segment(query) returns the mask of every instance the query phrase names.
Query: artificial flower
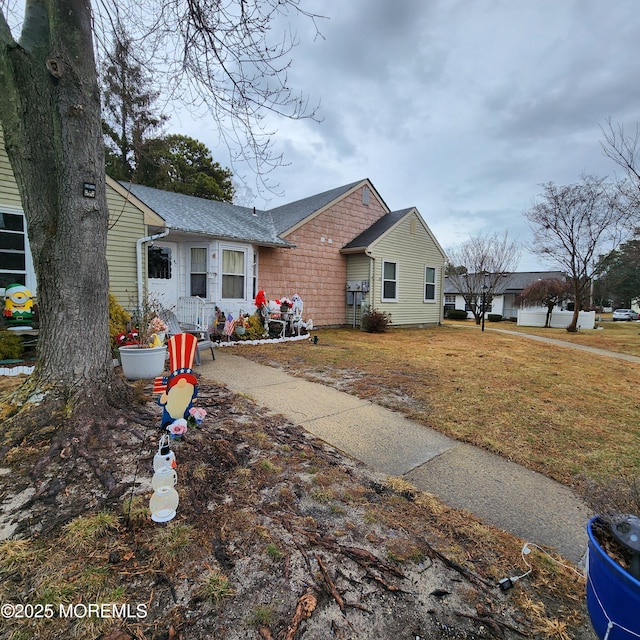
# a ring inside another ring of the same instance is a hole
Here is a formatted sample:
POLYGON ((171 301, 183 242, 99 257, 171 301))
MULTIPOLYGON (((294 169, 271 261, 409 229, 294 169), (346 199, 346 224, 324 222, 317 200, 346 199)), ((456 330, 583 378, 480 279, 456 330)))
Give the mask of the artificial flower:
POLYGON ((188 429, 187 420, 180 418, 170 424, 165 428, 174 436, 181 436, 186 433, 188 429))
POLYGON ((190 416, 194 418, 194 419, 198 425, 203 421, 207 413, 205 409, 197 407, 192 407, 189 411, 190 416))
POLYGON ((167 331, 167 325, 162 319, 156 316, 149 322, 149 330, 153 333, 161 333, 167 331))

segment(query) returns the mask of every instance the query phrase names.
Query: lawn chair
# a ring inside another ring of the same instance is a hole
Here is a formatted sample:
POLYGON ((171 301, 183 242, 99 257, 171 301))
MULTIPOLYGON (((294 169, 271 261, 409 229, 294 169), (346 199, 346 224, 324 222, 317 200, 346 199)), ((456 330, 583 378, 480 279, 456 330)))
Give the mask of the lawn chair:
POLYGON ((206 308, 207 304, 205 300, 197 296, 190 296, 188 297, 180 297, 177 305, 176 313, 178 320, 182 326, 191 327, 200 330, 208 330, 210 317, 209 319, 206 308))
POLYGON ((213 343, 207 329, 198 328, 194 325, 186 323, 180 323, 176 315, 171 311, 164 309, 159 314, 161 318, 167 325, 167 335, 169 338, 180 333, 188 333, 195 336, 198 340, 197 348, 195 356, 195 364, 200 366, 201 362, 200 351, 210 349, 212 355, 212 359, 215 360, 215 356, 213 348, 213 343))

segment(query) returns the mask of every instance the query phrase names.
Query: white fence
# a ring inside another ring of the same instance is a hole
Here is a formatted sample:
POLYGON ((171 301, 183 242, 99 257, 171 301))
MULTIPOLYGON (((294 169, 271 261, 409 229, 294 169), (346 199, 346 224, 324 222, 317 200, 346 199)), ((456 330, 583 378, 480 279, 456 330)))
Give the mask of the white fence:
MULTIPOLYGON (((544 327, 547 313, 546 310, 534 309, 518 309, 517 324, 521 326, 544 327)), ((553 311, 550 320, 550 326, 553 328, 566 328, 570 323, 573 316, 573 311, 553 311)), ((578 328, 583 329, 595 329, 595 311, 586 312, 580 311, 578 318, 578 328)))

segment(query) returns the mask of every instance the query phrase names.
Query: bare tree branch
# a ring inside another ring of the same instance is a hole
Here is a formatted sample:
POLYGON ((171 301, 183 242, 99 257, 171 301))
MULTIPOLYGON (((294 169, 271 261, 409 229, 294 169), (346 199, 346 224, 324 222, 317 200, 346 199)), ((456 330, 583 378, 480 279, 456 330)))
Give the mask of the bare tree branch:
POLYGON ((538 202, 525 214, 531 225, 534 236, 533 251, 542 257, 558 265, 566 272, 571 283, 575 304, 574 316, 567 330, 576 331, 578 315, 590 287, 598 256, 615 248, 622 240, 628 229, 629 208, 620 205, 619 193, 612 184, 601 178, 583 175, 581 183, 563 186, 558 186, 551 182, 544 185, 538 202))
MULTIPOLYGON (((272 140, 275 130, 267 124, 267 114, 294 119, 317 118, 317 106, 311 106, 308 97, 296 93, 289 84, 288 72, 292 62, 292 51, 299 42, 291 23, 298 17, 310 20, 319 34, 316 20, 321 17, 303 9, 300 0, 230 0, 214 3, 207 0, 141 0, 136 3, 119 3, 114 7, 101 0, 97 18, 101 27, 96 31, 112 31, 125 23, 132 45, 139 45, 137 58, 155 78, 167 105, 181 102, 197 117, 207 116, 212 119, 218 138, 230 151, 233 163, 241 160, 247 163, 259 177, 261 185, 269 189, 267 174, 283 162, 282 156, 273 153, 272 140)), ((103 33, 96 36, 105 48, 107 36, 103 33)))
POLYGON ((635 131, 629 134, 625 132, 624 125, 618 124, 616 128, 608 118, 606 127, 601 127, 604 139, 601 145, 606 156, 612 160, 623 169, 626 179, 618 182, 618 187, 621 194, 626 200, 629 208, 636 213, 632 217, 636 225, 639 223, 638 218, 640 214, 640 125, 636 124, 635 131))
POLYGON ((477 324, 481 322, 483 293, 485 305, 489 304, 495 294, 499 289, 504 274, 511 272, 516 269, 519 257, 519 247, 517 243, 508 239, 506 231, 502 236, 495 234, 488 236, 474 236, 456 248, 448 251, 449 262, 454 268, 449 270, 448 278, 454 285, 473 314, 477 324))

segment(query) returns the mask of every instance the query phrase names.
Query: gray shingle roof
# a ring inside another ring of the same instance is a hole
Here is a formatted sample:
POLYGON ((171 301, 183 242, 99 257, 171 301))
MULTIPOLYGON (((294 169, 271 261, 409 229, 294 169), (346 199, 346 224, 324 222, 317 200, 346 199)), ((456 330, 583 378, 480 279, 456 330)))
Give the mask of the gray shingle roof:
POLYGON ((519 293, 527 287, 538 280, 559 279, 563 280, 567 277, 565 273, 558 271, 551 271, 547 272, 519 272, 511 273, 506 276, 499 293, 519 293))
POLYGON ((359 235, 353 240, 343 247, 343 250, 363 249, 369 246, 378 239, 386 232, 409 213, 415 209, 412 207, 405 209, 387 213, 359 235))
MULTIPOLYGON (((566 274, 560 271, 546 271, 544 272, 516 272, 505 274, 501 282, 494 291, 494 294, 519 293, 532 283, 538 280, 556 278, 565 280, 566 274)), ((453 294, 460 293, 454 285, 450 278, 445 277, 444 294, 453 294)))
POLYGON ((284 205, 269 210, 277 233, 282 234, 293 227, 300 222, 338 198, 345 194, 357 185, 366 181, 361 180, 356 182, 340 187, 284 205))
POLYGON ((130 189, 131 193, 164 219, 172 229, 218 237, 272 246, 291 246, 287 242, 279 237, 274 227, 271 215, 267 212, 253 209, 224 202, 215 201, 123 182, 124 187, 130 189))

